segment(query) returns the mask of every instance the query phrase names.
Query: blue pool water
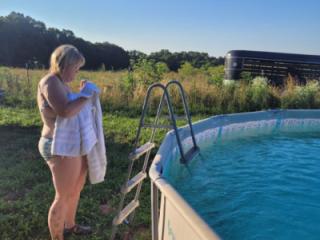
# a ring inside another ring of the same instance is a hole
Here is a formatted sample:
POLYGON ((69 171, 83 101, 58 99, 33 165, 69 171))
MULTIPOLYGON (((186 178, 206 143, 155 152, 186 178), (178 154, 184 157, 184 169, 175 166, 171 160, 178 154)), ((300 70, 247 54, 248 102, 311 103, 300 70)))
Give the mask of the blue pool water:
POLYGON ((315 132, 285 133, 260 134, 226 140, 216 140, 211 144, 201 148, 201 155, 192 161, 189 171, 169 177, 169 181, 214 230, 223 239, 237 240, 268 239, 281 239, 285 240, 300 239, 320 239, 320 131, 315 132))

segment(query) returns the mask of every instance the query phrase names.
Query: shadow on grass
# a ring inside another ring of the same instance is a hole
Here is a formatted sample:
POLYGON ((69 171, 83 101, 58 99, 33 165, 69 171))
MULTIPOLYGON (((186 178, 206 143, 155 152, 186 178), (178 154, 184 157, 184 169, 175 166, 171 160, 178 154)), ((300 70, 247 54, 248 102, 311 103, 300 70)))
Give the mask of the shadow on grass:
MULTIPOLYGON (((49 239, 49 234, 47 226, 47 213, 54 196, 54 191, 51 180, 51 174, 45 162, 38 153, 37 145, 40 134, 40 127, 30 127, 26 128, 10 126, 0 126, 0 239, 25 239, 36 239, 40 240, 49 239)), ((83 237, 80 239, 108 239, 111 233, 111 225, 115 210, 110 213, 106 213, 104 207, 108 206, 112 209, 117 209, 120 197, 119 191, 126 178, 127 170, 129 161, 127 157, 132 146, 130 142, 126 143, 117 143, 112 136, 107 138, 106 141, 108 164, 107 174, 105 182, 95 185, 91 185, 87 182, 81 196, 77 217, 79 223, 91 225, 94 229, 94 233, 88 237, 83 237)), ((128 231, 134 235, 133 239, 150 239, 150 195, 149 184, 147 180, 143 187, 141 195, 141 205, 136 214, 135 221, 130 229, 124 226, 120 227, 119 239, 123 239, 128 231)), ((142 163, 136 166, 135 172, 137 172, 142 163)), ((67 239, 77 239, 72 236, 67 239)))

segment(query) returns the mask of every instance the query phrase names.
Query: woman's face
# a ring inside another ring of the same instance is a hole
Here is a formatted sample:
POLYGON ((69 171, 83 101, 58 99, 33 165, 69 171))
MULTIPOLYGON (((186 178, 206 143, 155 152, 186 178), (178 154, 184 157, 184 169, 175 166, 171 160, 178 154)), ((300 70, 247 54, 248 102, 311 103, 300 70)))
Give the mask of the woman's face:
POLYGON ((80 68, 79 64, 72 64, 74 65, 70 65, 65 68, 63 72, 62 77, 63 81, 69 83, 67 82, 72 82, 74 79, 80 68))

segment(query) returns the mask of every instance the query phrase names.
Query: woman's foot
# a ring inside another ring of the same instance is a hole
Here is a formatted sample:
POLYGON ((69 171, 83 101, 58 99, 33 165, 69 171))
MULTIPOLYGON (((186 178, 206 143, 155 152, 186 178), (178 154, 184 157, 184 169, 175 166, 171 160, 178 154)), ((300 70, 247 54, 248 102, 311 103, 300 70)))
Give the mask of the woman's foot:
POLYGON ((64 231, 64 236, 67 236, 72 234, 79 235, 88 235, 92 233, 92 228, 90 226, 86 226, 75 224, 73 227, 69 228, 65 228, 64 231))

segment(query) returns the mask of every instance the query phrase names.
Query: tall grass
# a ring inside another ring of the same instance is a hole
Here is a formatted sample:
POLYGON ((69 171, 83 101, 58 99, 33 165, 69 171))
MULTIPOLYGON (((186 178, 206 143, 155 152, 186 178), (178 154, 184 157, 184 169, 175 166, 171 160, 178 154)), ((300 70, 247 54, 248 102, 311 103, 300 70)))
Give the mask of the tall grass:
POLYGON ((282 93, 281 99, 282 99, 281 103, 281 107, 286 108, 319 108, 320 106, 320 86, 318 81, 311 81, 307 82, 307 84, 302 86, 296 83, 295 82, 292 78, 288 78, 288 81, 286 82, 286 86, 283 92, 282 93))
MULTIPOLYGON (((318 108, 320 104, 319 82, 315 81, 308 81, 306 85, 300 85, 289 78, 285 85, 281 87, 277 87, 270 84, 266 78, 258 77, 250 81, 247 79, 229 83, 223 85, 223 68, 220 66, 214 68, 202 69, 197 69, 185 63, 178 72, 170 72, 163 70, 159 73, 158 68, 152 68, 148 65, 140 68, 135 68, 132 72, 124 71, 82 71, 78 74, 77 79, 72 85, 73 89, 77 91, 80 79, 88 79, 96 83, 101 89, 101 100, 104 111, 115 113, 123 113, 129 116, 136 116, 140 114, 143 101, 149 84, 159 81, 165 83, 172 79, 177 79, 182 83, 187 95, 190 108, 193 114, 215 114, 252 111, 277 108, 318 108), (142 74, 143 69, 146 71, 156 71, 150 73, 142 74), (147 75, 149 80, 145 79, 147 75)), ((0 67, 0 89, 5 89, 5 97, 0 102, 7 106, 16 106, 33 109, 36 108, 36 97, 37 85, 40 79, 46 74, 46 70, 30 70, 13 68, 0 67)), ((181 101, 177 89, 172 88, 171 93, 174 105, 177 106, 177 111, 182 111, 181 101)), ((151 97, 151 109, 155 110, 162 93, 156 90, 151 97)))

